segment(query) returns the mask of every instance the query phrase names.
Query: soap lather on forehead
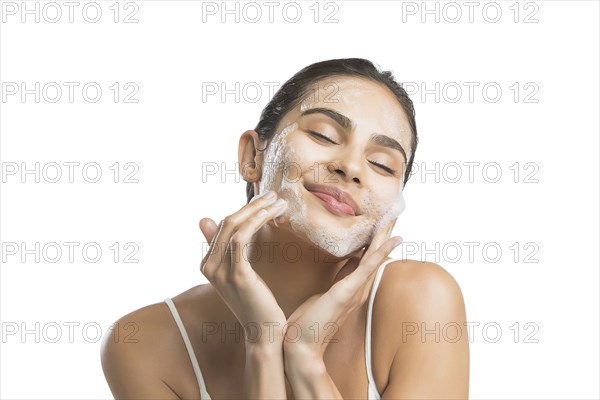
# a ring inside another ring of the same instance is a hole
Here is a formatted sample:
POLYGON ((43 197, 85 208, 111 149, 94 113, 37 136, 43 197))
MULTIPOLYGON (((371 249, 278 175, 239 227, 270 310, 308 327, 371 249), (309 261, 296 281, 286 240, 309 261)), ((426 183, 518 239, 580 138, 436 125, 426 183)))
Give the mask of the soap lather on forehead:
MULTIPOLYGON (((373 85, 377 83, 362 79, 358 79, 348 80, 348 78, 341 77, 336 79, 329 79, 318 82, 312 87, 300 105, 300 111, 301 113, 313 107, 318 104, 324 107, 329 103, 333 105, 341 102, 346 103, 356 97, 373 90, 373 85)), ((383 115, 383 124, 387 134, 395 138, 402 146, 406 153, 407 163, 411 156, 411 147, 412 135, 409 128, 402 127, 408 124, 406 120, 405 113, 398 101, 389 103, 389 106, 382 109, 383 115), (398 117, 398 109, 401 109, 402 117, 398 117)), ((395 96, 390 90, 390 95, 395 96)))

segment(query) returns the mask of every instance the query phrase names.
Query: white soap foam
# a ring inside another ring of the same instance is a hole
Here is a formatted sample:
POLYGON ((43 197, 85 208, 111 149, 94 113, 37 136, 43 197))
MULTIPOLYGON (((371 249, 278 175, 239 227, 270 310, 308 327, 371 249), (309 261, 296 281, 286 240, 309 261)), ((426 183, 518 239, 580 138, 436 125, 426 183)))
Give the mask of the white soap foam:
POLYGON ((283 173, 286 168, 292 165, 298 165, 296 151, 286 141, 287 136, 297 128, 298 124, 294 122, 283 129, 281 133, 275 135, 265 152, 263 172, 259 185, 261 195, 269 190, 275 190, 289 204, 283 215, 284 219, 288 221, 292 230, 307 237, 312 243, 337 257, 343 257, 352 253, 370 243, 375 233, 389 222, 399 216, 406 209, 402 191, 402 183, 399 193, 392 201, 384 203, 378 200, 372 191, 368 190, 367 198, 361 206, 363 214, 357 217, 357 222, 350 227, 320 225, 317 221, 309 219, 306 200, 303 196, 301 188, 302 181, 297 177, 289 179, 283 173), (283 171, 281 176, 276 176, 279 170, 283 171))

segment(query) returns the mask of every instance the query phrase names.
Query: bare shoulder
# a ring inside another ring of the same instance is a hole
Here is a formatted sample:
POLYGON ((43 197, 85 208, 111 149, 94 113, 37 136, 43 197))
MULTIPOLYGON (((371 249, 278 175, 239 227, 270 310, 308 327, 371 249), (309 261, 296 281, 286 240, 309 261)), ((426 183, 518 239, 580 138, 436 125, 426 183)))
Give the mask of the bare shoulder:
POLYGON ((385 357, 385 370, 379 373, 387 375, 384 398, 464 398, 468 397, 469 373, 469 348, 466 327, 466 314, 464 298, 458 283, 450 273, 437 263, 409 260, 400 260, 389 263, 385 268, 377 295, 374 312, 380 314, 378 337, 386 344, 380 348, 385 357))
MULTIPOLYGON (((187 389, 180 384, 186 372, 184 363, 176 361, 186 359, 187 355, 182 345, 182 338, 167 304, 163 301, 142 307, 123 316, 116 320, 111 329, 103 338, 101 348, 101 361, 104 374, 112 393, 115 398, 179 399, 187 389)), ((177 303, 185 304, 193 291, 191 289, 172 299, 177 303)))
POLYGON ((441 266, 435 263, 410 260, 396 260, 386 265, 378 287, 373 308, 373 324, 376 337, 384 343, 385 360, 389 363, 402 341, 407 341, 407 336, 410 332, 421 333, 422 329, 434 329, 429 325, 439 323, 443 325, 452 321, 460 323, 465 319, 465 307, 461 290, 455 279, 441 266), (397 335, 390 335, 390 332, 397 332, 397 335))
MULTIPOLYGON (((425 329, 429 330, 438 329, 449 329, 449 325, 464 324, 466 317, 465 305, 462 292, 458 283, 450 273, 441 266, 432 262, 424 262, 412 260, 398 260, 388 264, 385 268, 377 294, 376 311, 382 316, 381 320, 395 328, 401 328, 404 335, 413 330, 420 333, 425 329)), ((401 335, 398 339, 407 339, 401 335)))
MULTIPOLYGON (((462 292, 457 282, 451 274, 441 266, 432 262, 425 262, 413 260, 397 260, 389 263, 385 268, 380 285, 381 297, 388 298, 391 300, 422 300, 418 303, 423 305, 422 301, 429 302, 441 302, 448 303, 449 301, 454 305, 458 305, 463 302, 462 292)), ((416 306, 419 304, 405 304, 416 306)), ((397 304, 399 306, 405 303, 397 304)))

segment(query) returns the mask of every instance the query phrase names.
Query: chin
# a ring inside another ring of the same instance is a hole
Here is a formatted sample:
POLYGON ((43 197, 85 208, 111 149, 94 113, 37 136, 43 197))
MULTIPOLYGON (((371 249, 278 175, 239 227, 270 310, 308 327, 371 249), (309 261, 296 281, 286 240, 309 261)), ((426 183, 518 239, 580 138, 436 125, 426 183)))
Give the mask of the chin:
POLYGON ((364 250, 364 245, 361 245, 359 248, 346 254, 333 254, 329 251, 326 249, 322 249, 323 252, 327 253, 327 260, 329 261, 336 262, 346 260, 353 257, 358 257, 362 256, 363 248, 364 250))
POLYGON ((372 236, 373 228, 373 220, 362 215, 337 215, 329 208, 315 195, 305 187, 300 180, 292 184, 290 183, 281 185, 281 196, 287 200, 289 205, 284 218, 284 223, 278 223, 279 228, 289 231, 301 241, 312 247, 314 252, 322 254, 331 262, 346 259, 354 255, 364 248, 372 236))

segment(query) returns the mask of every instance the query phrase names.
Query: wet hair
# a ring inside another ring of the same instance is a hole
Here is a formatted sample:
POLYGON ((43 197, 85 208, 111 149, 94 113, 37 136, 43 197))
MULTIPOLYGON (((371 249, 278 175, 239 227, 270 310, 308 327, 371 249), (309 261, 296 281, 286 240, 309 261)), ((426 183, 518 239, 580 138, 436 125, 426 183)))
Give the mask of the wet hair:
MULTIPOLYGON (((368 60, 359 58, 348 58, 346 59, 334 59, 315 63, 303 68, 282 85, 263 110, 258 123, 255 129, 261 141, 267 143, 273 138, 279 123, 287 113, 298 105, 315 84, 324 79, 334 76, 365 78, 374 82, 383 84, 394 93, 407 116, 411 131, 411 155, 407 163, 404 178, 404 185, 410 177, 412 166, 418 141, 414 106, 406 91, 395 79, 392 72, 381 70, 368 60)), ((248 202, 253 198, 254 192, 253 184, 248 181, 246 191, 248 202)))

